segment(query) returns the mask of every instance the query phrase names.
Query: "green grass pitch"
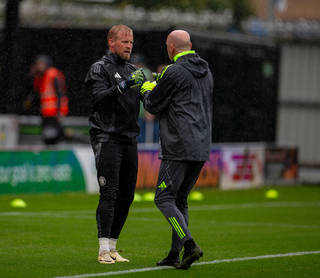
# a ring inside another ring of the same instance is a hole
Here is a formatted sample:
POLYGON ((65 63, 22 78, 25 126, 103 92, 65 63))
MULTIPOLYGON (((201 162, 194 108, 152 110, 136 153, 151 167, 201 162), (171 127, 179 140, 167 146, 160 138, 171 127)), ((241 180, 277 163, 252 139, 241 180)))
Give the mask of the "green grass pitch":
MULTIPOLYGON (((133 203, 126 223, 118 242, 118 248, 123 256, 130 259, 130 263, 117 263, 113 265, 99 265, 96 260, 98 247, 96 235, 95 212, 98 196, 79 193, 24 195, 17 196, 11 195, 0 196, 0 278, 17 277, 21 278, 54 277, 107 277, 111 276, 122 277, 219 277, 269 278, 273 277, 308 278, 320 278, 320 187, 312 186, 278 186, 279 195, 278 199, 266 199, 264 194, 268 187, 246 190, 222 191, 215 189, 202 189, 205 198, 201 201, 190 201, 190 230, 198 244, 203 248, 204 256, 188 270, 164 269, 155 269, 155 262, 166 255, 170 245, 171 232, 168 224, 152 202, 141 201, 133 203), (10 208, 10 200, 20 197, 28 203, 26 208, 10 208), (138 269, 142 272, 118 272, 138 269), (297 253, 317 251, 313 253, 297 253), (265 255, 272 255, 269 257, 260 257, 265 255)), ((144 190, 137 193, 143 194, 144 190)))

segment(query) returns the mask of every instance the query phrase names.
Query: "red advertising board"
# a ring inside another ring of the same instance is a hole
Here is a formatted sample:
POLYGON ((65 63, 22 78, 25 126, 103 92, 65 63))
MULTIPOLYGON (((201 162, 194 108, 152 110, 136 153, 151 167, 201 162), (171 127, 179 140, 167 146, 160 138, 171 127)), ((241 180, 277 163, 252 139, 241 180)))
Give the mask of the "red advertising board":
MULTIPOLYGON (((155 188, 156 186, 160 164, 162 162, 158 158, 158 151, 154 150, 140 150, 138 155, 139 155, 138 173, 137 184, 137 188, 155 188)), ((203 168, 196 184, 197 187, 217 187, 219 182, 221 165, 221 152, 218 150, 212 150, 210 154, 210 158, 205 164, 203 168)))

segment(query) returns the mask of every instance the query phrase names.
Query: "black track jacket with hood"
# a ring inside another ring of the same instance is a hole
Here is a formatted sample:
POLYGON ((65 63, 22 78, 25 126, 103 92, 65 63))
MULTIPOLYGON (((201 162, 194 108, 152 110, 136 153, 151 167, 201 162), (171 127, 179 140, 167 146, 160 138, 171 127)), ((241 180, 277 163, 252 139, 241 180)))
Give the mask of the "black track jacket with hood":
POLYGON ((166 67, 162 72, 156 86, 152 91, 148 91, 144 94, 143 101, 145 109, 151 113, 159 115, 160 127, 160 141, 161 149, 159 156, 161 159, 195 161, 204 161, 209 159, 211 145, 212 129, 213 97, 213 78, 207 62, 201 58, 198 54, 191 50, 177 54, 174 58, 174 63, 166 67))
POLYGON ((138 118, 140 106, 140 101, 138 88, 132 88, 120 95, 116 86, 122 81, 127 79, 132 72, 137 69, 135 66, 122 59, 108 50, 106 54, 98 61, 92 65, 85 79, 85 84, 90 92, 91 98, 92 110, 89 119, 90 132, 91 140, 95 142, 114 142, 131 143, 136 142, 136 138, 139 134, 138 118))

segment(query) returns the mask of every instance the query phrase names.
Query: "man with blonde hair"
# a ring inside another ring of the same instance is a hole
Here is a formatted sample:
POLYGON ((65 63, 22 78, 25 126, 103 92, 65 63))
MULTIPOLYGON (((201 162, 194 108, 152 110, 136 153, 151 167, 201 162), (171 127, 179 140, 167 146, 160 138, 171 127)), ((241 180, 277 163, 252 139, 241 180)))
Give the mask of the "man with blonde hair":
POLYGON ((126 220, 130 206, 134 198, 134 194, 138 169, 137 142, 136 138, 139 133, 138 119, 140 102, 138 94, 139 86, 144 80, 144 74, 128 61, 131 55, 133 44, 133 30, 126 25, 115 25, 109 31, 107 36, 108 48, 107 53, 99 60, 93 64, 87 74, 85 82, 90 92, 92 107, 92 111, 89 119, 91 143, 95 156, 100 195, 99 202, 96 212, 96 217, 98 232, 99 247, 98 262, 104 264, 112 264, 116 262, 130 262, 124 258, 117 252, 116 245, 118 238, 126 220))

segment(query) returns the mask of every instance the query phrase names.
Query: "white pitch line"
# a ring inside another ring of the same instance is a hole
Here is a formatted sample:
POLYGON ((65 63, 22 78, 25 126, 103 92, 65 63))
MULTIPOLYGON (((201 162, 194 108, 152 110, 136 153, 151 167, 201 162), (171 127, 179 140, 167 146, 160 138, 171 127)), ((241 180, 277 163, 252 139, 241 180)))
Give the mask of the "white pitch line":
MULTIPOLYGON (((320 225, 304 225, 287 223, 283 223, 255 222, 249 222, 241 221, 243 222, 235 221, 231 222, 230 220, 229 222, 223 221, 209 221, 206 223, 210 224, 219 225, 238 226, 242 226, 263 227, 274 227, 291 228, 312 229, 320 229, 320 225)), ((158 222, 160 218, 142 217, 132 217, 128 218, 128 221, 139 221, 154 222, 158 222)))
MULTIPOLYGON (((227 259, 223 259, 204 262, 196 263, 195 263, 191 266, 196 266, 216 264, 225 263, 237 262, 255 260, 270 259, 275 258, 288 257, 308 255, 316 254, 320 254, 320 251, 304 251, 302 252, 295 252, 280 254, 274 254, 266 255, 251 257, 243 257, 227 259)), ((53 277, 56 278, 83 278, 96 277, 111 276, 125 274, 144 272, 154 271, 173 268, 174 267, 165 266, 161 267, 152 267, 136 269, 132 269, 120 271, 116 271, 100 273, 83 274, 67 276, 63 276, 53 277)))
POLYGON ((209 221, 208 224, 228 225, 233 226, 244 226, 263 227, 274 227, 293 228, 312 229, 319 229, 320 227, 320 225, 305 225, 286 223, 273 223, 263 222, 265 223, 259 222, 249 222, 241 221, 243 222, 235 221, 231 222, 221 221, 222 222, 216 221, 209 221))
POLYGON ((0 216, 10 216, 8 217, 14 216, 21 217, 19 216, 26 217, 46 217, 65 218, 75 218, 86 219, 90 219, 94 218, 94 217, 93 213, 92 216, 88 215, 79 215, 75 213, 75 214, 60 212, 16 212, 2 212, 1 214, 0 212, 0 216))
MULTIPOLYGON (((209 205, 205 205, 191 206, 189 211, 205 211, 222 210, 248 208, 266 208, 289 207, 297 208, 302 207, 320 207, 320 202, 265 202, 261 203, 247 203, 231 204, 209 205)), ((89 210, 79 211, 71 210, 69 211, 60 211, 24 212, 20 211, 0 212, 0 216, 27 216, 46 217, 50 216, 55 217, 69 217, 87 218, 78 214, 90 214, 86 216, 94 215, 95 211, 93 210, 89 210)), ((159 210, 155 207, 148 207, 146 208, 133 208, 129 211, 133 214, 136 213, 155 212, 159 213, 159 210)))
MULTIPOLYGON (((290 207, 320 207, 320 202, 264 202, 260 203, 250 203, 228 204, 208 205, 190 206, 190 211, 201 211, 222 210, 234 209, 247 208, 257 208, 290 207)), ((148 207, 150 208, 135 208, 131 209, 132 214, 133 213, 146 212, 159 212, 158 208, 152 207, 148 207)))
POLYGON ((280 254, 274 254, 266 255, 251 257, 247 257, 228 259, 215 260, 206 262, 200 262, 195 264, 193 264, 198 266, 201 265, 205 265, 223 263, 228 262, 226 263, 233 262, 244 261, 255 260, 268 259, 284 257, 288 257, 299 256, 316 254, 320 254, 320 250, 316 250, 318 251, 309 251, 295 252, 280 254))
POLYGON ((44 216, 63 217, 72 217, 80 215, 84 215, 87 214, 87 216, 93 215, 95 214, 95 210, 78 210, 80 211, 74 210, 70 210, 68 211, 14 211, 0 212, 0 216, 36 216, 40 217, 44 216))
POLYGON ((229 209, 250 208, 258 208, 289 207, 320 207, 320 202, 264 202, 260 203, 252 203, 234 204, 216 205, 212 205, 194 206, 189 209, 192 211, 213 210, 225 210, 229 209))

